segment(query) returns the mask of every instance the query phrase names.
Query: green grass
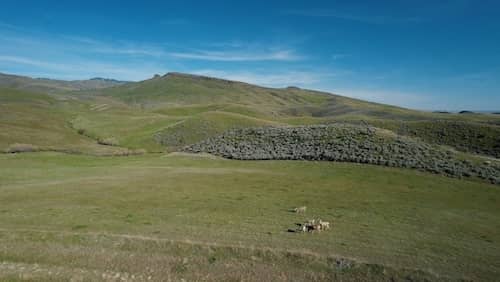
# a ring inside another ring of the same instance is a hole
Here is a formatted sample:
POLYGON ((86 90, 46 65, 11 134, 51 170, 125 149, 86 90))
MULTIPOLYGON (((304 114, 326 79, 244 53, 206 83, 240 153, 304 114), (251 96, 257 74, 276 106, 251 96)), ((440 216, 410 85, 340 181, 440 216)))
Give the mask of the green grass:
POLYGON ((212 280, 260 277, 267 280, 280 280, 280 272, 287 277, 326 280, 338 275, 346 280, 387 279, 391 276, 403 278, 410 269, 424 271, 418 275, 432 279, 461 278, 488 281, 495 280, 500 272, 500 211, 500 191, 493 185, 453 179, 407 170, 355 164, 293 161, 235 161, 188 155, 150 155, 130 157, 99 157, 50 153, 0 155, 0 260, 20 265, 36 263, 48 269, 62 267, 61 273, 73 273, 75 269, 109 271, 134 273, 145 276, 169 275, 175 278, 197 279, 194 275, 214 275, 221 272, 227 276, 213 276, 212 280), (333 230, 317 234, 296 234, 285 232, 296 224, 314 216, 333 222, 333 230), (355 260, 361 267, 333 272, 329 258, 343 258, 355 260), (309 207, 306 214, 289 213, 290 208, 303 205, 309 207))
POLYGON ((5 150, 14 143, 31 144, 45 150, 54 150, 96 154, 108 154, 129 149, 143 149, 153 152, 171 151, 183 146, 219 134, 228 129, 255 126, 280 125, 299 125, 338 122, 348 122, 355 123, 366 122, 401 133, 421 138, 426 142, 432 142, 452 146, 460 150, 497 156, 499 143, 497 136, 500 120, 499 115, 467 115, 430 113, 374 103, 313 91, 294 88, 275 89, 260 87, 243 83, 179 74, 170 74, 164 77, 102 89, 51 95, 4 88, 0 89, 0 150, 5 150), (463 132, 459 130, 442 140, 436 139, 436 134, 448 128, 451 123, 464 123, 469 140, 462 138, 463 132), (115 139, 120 146, 100 146, 97 140, 115 139), (485 133, 487 138, 480 140, 475 137, 485 133), (400 128, 411 128, 411 133, 400 128))
MULTIPOLYGON (((186 118, 190 122, 209 112, 219 111, 241 115, 271 122, 293 125, 313 124, 335 122, 367 122, 433 143, 452 146, 463 151, 484 154, 497 157, 500 141, 497 137, 499 131, 500 119, 499 115, 479 114, 468 115, 435 113, 413 110, 314 91, 295 88, 271 89, 238 82, 181 74, 168 74, 168 75, 132 84, 81 93, 97 97, 109 97, 143 109, 150 109, 161 114, 186 118), (443 138, 439 135, 442 131, 452 133, 443 138), (477 140, 485 134, 485 139, 477 140), (456 128, 456 124, 464 125, 456 128)), ((176 126, 182 132, 175 132, 175 127, 167 130, 175 139, 177 135, 186 135, 184 126, 176 126)), ((220 130, 207 130, 206 134, 194 133, 205 137, 220 133, 220 130)), ((199 141, 199 138, 188 137, 183 140, 199 141)), ((210 127, 226 128, 223 124, 211 125, 210 127)), ((234 124, 246 119, 240 118, 234 120, 234 124)), ((193 125, 193 130, 199 130, 201 126, 193 125)), ((245 127, 249 123, 243 122, 238 127, 245 127)), ((163 144, 170 145, 169 141, 163 144)))
POLYGON ((206 112, 186 118, 157 132, 155 136, 161 144, 173 150, 180 148, 184 146, 198 142, 210 137, 221 134, 227 130, 238 128, 266 126, 275 126, 284 125, 280 123, 235 113, 219 111, 213 111, 209 112, 206 112))
POLYGON ((117 139, 120 146, 136 149, 146 149, 152 152, 165 150, 159 143, 155 141, 154 136, 157 132, 182 120, 181 118, 162 115, 154 113, 117 110, 110 109, 102 112, 81 112, 74 116, 71 122, 73 128, 96 140, 106 138, 113 138, 117 139))
POLYGON ((98 152, 102 153, 112 151, 104 146, 100 146, 92 140, 84 136, 79 135, 76 131, 70 128, 67 122, 69 116, 65 109, 70 103, 72 108, 77 107, 74 103, 57 100, 47 95, 8 89, 0 89, 0 151, 7 149, 11 145, 17 143, 31 144, 37 146, 41 149, 46 150, 72 151, 79 152, 98 152))
POLYGON ((391 130, 401 135, 405 135, 413 137, 417 137, 429 143, 434 143, 453 147, 461 151, 484 155, 488 155, 498 158, 500 157, 500 127, 489 124, 470 121, 446 120, 424 121, 417 121, 407 122, 384 120, 372 120, 369 122, 375 126, 391 130))
POLYGON ((258 106, 262 108, 268 109, 290 105, 319 105, 328 101, 329 96, 325 94, 312 94, 308 91, 265 88, 243 83, 201 77, 181 74, 169 74, 166 76, 152 79, 132 84, 128 84, 116 87, 105 89, 92 91, 82 92, 82 94, 107 96, 117 98, 130 104, 139 105, 146 108, 157 108, 168 106, 172 106, 231 103, 236 104, 258 106))
MULTIPOLYGON (((344 163, 272 161, 230 161, 207 156, 149 154, 130 157, 97 157, 101 155, 126 154, 132 150, 145 149, 150 152, 167 152, 234 128, 264 126, 283 126, 339 122, 368 123, 429 142, 452 146, 458 149, 494 155, 500 119, 498 115, 427 113, 296 88, 272 89, 236 82, 172 73, 165 77, 103 89, 67 93, 71 90, 104 87, 100 83, 47 81, 0 75, 0 94, 0 151, 21 147, 35 150, 76 153, 72 155, 51 152, 0 154, 0 281, 109 280, 134 274, 140 280, 174 279, 225 281, 252 280, 256 281, 321 280, 365 281, 470 279, 488 281, 498 279, 500 272, 500 193, 497 187, 484 183, 452 179, 408 170, 344 163), (333 222, 333 230, 319 234, 294 234, 285 231, 314 216, 333 222), (288 209, 304 205, 308 207, 306 214, 289 213, 288 209), (435 136, 444 130, 448 133, 442 140, 435 136), (348 268, 338 263, 338 258, 345 258, 348 268), (111 139, 113 146, 98 144, 111 139), (454 123, 465 127, 455 131, 454 123)), ((460 157, 482 163, 485 158, 461 152, 460 157)))

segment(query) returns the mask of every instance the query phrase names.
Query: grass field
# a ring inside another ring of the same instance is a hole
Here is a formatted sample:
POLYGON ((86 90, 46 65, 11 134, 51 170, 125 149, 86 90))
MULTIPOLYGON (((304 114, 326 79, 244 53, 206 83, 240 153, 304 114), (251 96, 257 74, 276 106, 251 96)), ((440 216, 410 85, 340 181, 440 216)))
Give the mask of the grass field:
POLYGON ((226 281, 243 280, 346 280, 447 280, 466 279, 492 281, 500 276, 500 190, 494 185, 452 179, 409 170, 340 163, 289 161, 234 161, 205 156, 177 154, 151 154, 129 157, 102 157, 43 153, 0 154, 0 280, 67 280, 80 281, 100 279, 115 281, 122 279, 150 280, 174 279, 226 281), (332 230, 316 234, 287 233, 294 224, 317 216, 334 224, 332 230), (309 208, 305 214, 290 213, 288 209, 304 205, 309 208))
POLYGON ((479 165, 497 161, 500 118, 496 114, 439 114, 406 109, 296 88, 271 89, 237 82, 180 74, 170 74, 137 83, 95 80, 70 82, 39 80, 8 76, 0 77, 0 152, 36 152, 17 154, 0 154, 0 281, 162 281, 169 280, 204 281, 367 281, 496 280, 500 275, 500 192, 497 186, 478 181, 460 180, 410 170, 358 164, 304 161, 239 161, 222 159, 207 155, 166 154, 234 128, 342 123, 369 124, 389 130, 384 132, 409 136, 415 142, 440 143, 442 150, 457 149, 461 157, 479 165), (314 234, 291 233, 287 231, 312 218, 320 218, 334 224, 330 231, 314 234), (290 208, 308 206, 306 214, 291 213, 290 208), (107 85, 119 85, 111 88, 96 89, 107 85))

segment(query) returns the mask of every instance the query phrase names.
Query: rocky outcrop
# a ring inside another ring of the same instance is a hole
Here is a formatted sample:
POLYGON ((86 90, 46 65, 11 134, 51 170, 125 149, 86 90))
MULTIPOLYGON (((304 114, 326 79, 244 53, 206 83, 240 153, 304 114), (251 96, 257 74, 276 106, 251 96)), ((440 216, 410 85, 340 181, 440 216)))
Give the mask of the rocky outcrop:
POLYGON ((493 183, 500 184, 500 167, 496 164, 485 164, 477 163, 461 158, 451 150, 446 150, 439 146, 432 145, 407 137, 397 135, 390 131, 371 127, 342 124, 295 127, 272 127, 240 129, 228 131, 221 135, 184 148, 184 151, 197 153, 204 152, 213 154, 232 159, 247 160, 315 160, 352 162, 381 165, 393 167, 411 168, 454 177, 476 177, 487 180, 493 183))

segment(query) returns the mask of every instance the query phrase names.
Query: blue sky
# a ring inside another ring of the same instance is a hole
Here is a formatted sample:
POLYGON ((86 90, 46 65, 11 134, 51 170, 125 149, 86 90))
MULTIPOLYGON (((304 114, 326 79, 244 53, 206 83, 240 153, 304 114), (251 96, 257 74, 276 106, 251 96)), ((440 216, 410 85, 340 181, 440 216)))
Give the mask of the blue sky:
POLYGON ((477 0, 419 1, 405 0, 393 1, 122 1, 42 1, 2 0, 0 12, 0 72, 63 79, 84 79, 98 76, 126 80, 142 80, 171 71, 185 72, 233 79, 273 87, 284 87, 290 85, 322 90, 367 100, 426 110, 500 110, 500 1, 477 0))

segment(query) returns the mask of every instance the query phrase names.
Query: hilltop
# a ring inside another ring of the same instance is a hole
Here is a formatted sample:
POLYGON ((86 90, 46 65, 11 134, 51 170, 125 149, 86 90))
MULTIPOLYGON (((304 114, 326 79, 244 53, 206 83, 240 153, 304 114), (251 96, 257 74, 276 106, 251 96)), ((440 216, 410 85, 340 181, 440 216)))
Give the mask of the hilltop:
POLYGON ((203 104, 217 105, 236 104, 255 108, 260 114, 285 117, 329 117, 334 116, 364 114, 383 117, 396 116, 408 119, 415 118, 423 115, 424 113, 398 107, 368 102, 360 100, 325 92, 303 89, 297 87, 277 88, 263 87, 242 82, 228 80, 211 77, 173 72, 160 76, 156 76, 151 79, 110 88, 84 92, 89 95, 98 95, 116 98, 128 103, 142 106, 144 108, 155 108, 198 105, 203 104))

